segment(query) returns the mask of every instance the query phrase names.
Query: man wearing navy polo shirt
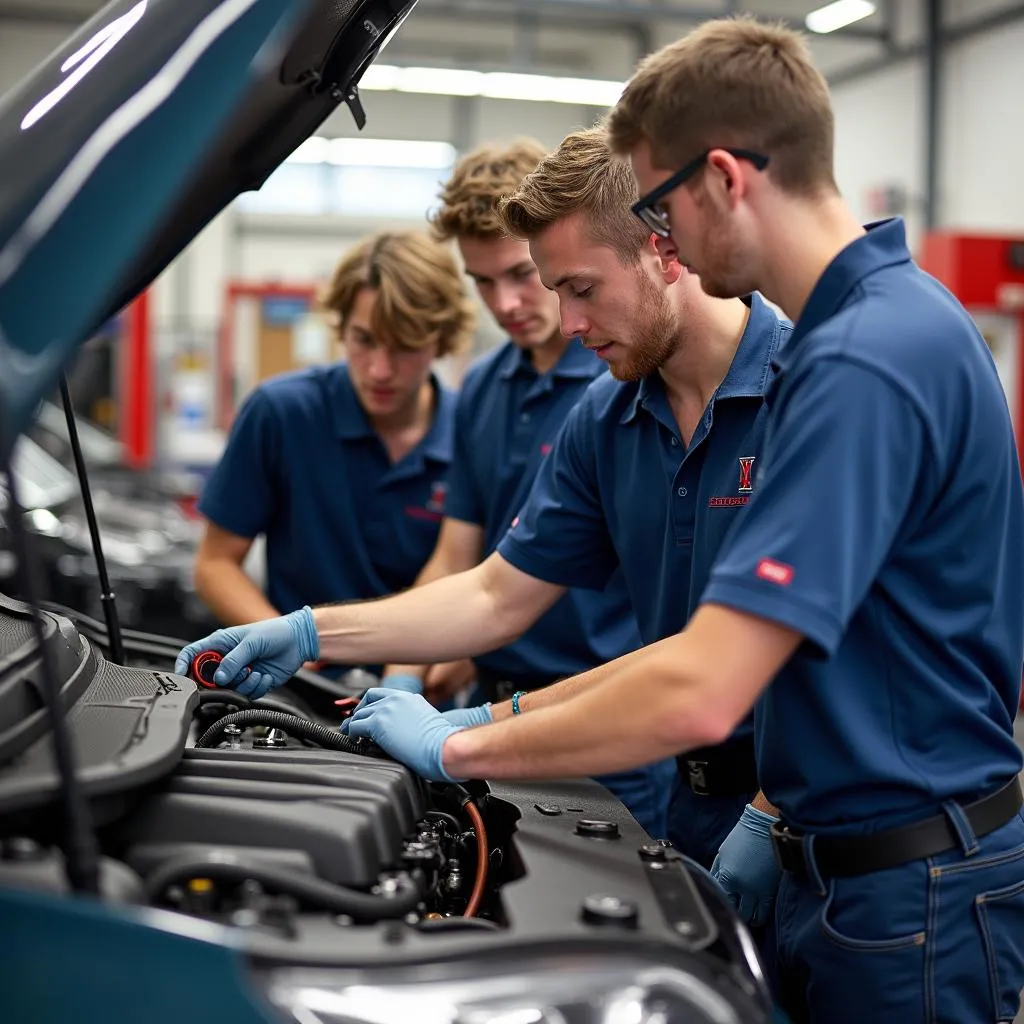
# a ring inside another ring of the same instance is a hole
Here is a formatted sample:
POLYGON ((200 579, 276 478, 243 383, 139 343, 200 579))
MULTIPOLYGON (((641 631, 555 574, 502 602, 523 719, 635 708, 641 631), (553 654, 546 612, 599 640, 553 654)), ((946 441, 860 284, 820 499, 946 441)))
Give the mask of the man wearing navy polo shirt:
MULTIPOLYGON (((676 687, 691 685, 719 636, 735 654, 708 681, 725 691, 711 717, 764 692, 757 710, 759 780, 781 815, 770 837, 784 872, 776 908, 777 942, 785 1002, 795 1020, 839 1022, 1012 1021, 1024 982, 1024 820, 1018 776, 1022 758, 1012 736, 1024 655, 1024 494, 1007 404, 989 350, 962 305, 912 263, 900 220, 861 227, 840 197, 833 178, 833 117, 826 87, 799 35, 749 20, 711 22, 644 62, 611 115, 615 148, 629 154, 643 197, 635 212, 694 265, 708 294, 728 296, 759 286, 795 318, 795 332, 781 351, 769 399, 769 434, 755 498, 718 561, 691 629, 672 646, 676 687)), ((680 735, 703 717, 678 700, 680 735)))
MULTIPOLYGON (((558 302, 542 285, 525 241, 508 237, 496 215, 498 197, 514 190, 546 153, 535 140, 519 139, 509 143, 486 143, 462 158, 444 188, 430 222, 436 239, 457 244, 467 275, 508 340, 470 366, 461 385, 455 417, 454 455, 447 481, 446 510, 436 550, 417 581, 420 585, 476 566, 495 549, 521 507, 567 416, 594 379, 605 374, 604 363, 559 331, 558 302)), ((443 663, 430 666, 390 665, 383 685, 418 690, 421 677, 426 697, 438 704, 474 677, 477 685, 470 695, 472 705, 505 698, 518 691, 529 692, 608 661, 640 646, 641 640, 620 573, 601 592, 585 589, 569 590, 518 638, 494 649, 477 645, 472 665, 443 663)), ((668 762, 602 779, 653 836, 665 835, 665 812, 674 769, 668 762)))
POLYGON ((236 415, 225 452, 205 488, 198 507, 208 523, 196 562, 197 591, 223 622, 233 624, 268 618, 311 604, 382 596, 409 587, 433 549, 445 508, 445 482, 453 447, 454 398, 430 371, 436 358, 460 350, 470 338, 476 319, 458 267, 446 249, 419 232, 372 235, 354 246, 340 261, 321 301, 348 358, 274 378, 256 387, 236 415), (266 536, 267 579, 265 595, 241 568, 255 537, 266 536))

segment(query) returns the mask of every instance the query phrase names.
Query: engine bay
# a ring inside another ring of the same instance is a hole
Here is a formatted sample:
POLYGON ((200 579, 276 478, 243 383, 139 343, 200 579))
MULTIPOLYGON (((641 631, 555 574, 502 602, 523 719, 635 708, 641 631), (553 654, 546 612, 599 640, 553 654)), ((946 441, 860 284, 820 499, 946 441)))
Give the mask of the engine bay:
MULTIPOLYGON (((52 610, 44 611, 45 642, 55 663, 82 788, 88 799, 99 843, 101 901, 112 906, 156 911, 213 925, 258 963, 283 967, 357 970, 443 962, 454 968, 467 958, 556 957, 614 949, 618 958, 632 950, 701 977, 710 990, 747 1008, 740 1020, 758 1020, 762 984, 745 936, 707 882, 665 843, 652 841, 611 793, 589 779, 546 783, 426 783, 368 742, 342 736, 328 717, 332 699, 297 686, 255 702, 152 666, 162 660, 157 643, 132 667, 113 664, 71 619, 52 610)), ((66 894, 59 784, 38 677, 42 665, 26 605, 0 595, 0 890, 66 894)), ((165 664, 173 664, 174 642, 166 642, 165 664)))

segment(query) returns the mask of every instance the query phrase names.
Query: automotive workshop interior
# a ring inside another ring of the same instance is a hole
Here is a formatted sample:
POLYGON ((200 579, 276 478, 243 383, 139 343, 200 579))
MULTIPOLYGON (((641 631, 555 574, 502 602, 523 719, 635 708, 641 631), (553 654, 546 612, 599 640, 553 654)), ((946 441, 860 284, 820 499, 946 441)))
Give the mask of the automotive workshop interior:
POLYGON ((0 939, 3 1023, 228 1021, 244 1024, 680 1024, 1024 1022, 1024 827, 1020 791, 1024 630, 1024 130, 1024 2, 977 0, 0 0, 0 939))

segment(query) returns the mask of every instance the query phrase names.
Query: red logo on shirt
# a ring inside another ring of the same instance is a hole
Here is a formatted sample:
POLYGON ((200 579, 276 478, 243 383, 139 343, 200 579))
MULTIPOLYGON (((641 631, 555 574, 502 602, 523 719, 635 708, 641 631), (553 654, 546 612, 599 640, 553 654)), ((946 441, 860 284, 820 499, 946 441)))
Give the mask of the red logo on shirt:
POLYGON ((552 444, 542 444, 540 447, 540 452, 542 456, 546 456, 552 449, 552 444))
POLYGON ((430 496, 426 504, 426 508, 431 511, 440 513, 444 513, 445 502, 447 490, 447 483, 443 481, 434 481, 431 486, 430 496))
POLYGON ((762 558, 757 565, 755 572, 760 579, 782 586, 788 586, 792 581, 795 571, 792 566, 767 558, 762 558))
POLYGON ((752 476, 752 468, 755 461, 755 457, 741 457, 738 459, 739 465, 739 484, 738 489, 739 493, 749 493, 753 491, 752 476))
POLYGON ((447 488, 447 484, 443 481, 436 481, 431 484, 430 494, 424 507, 410 506, 405 507, 405 514, 410 517, 434 522, 438 522, 443 518, 447 488))

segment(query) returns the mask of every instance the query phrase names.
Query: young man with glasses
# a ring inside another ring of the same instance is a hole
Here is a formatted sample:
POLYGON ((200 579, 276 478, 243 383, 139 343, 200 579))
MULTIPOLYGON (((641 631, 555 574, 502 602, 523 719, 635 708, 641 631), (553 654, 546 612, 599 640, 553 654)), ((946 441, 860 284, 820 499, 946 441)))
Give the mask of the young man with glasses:
MULTIPOLYGON (((886 1023, 1012 1021, 1024 986, 1024 820, 1018 776, 1023 758, 1012 737, 1024 651, 1024 503, 1019 462, 1005 396, 985 342, 957 299, 913 264, 899 219, 861 227, 841 198, 833 178, 833 116, 825 83, 796 34, 744 19, 712 22, 645 61, 610 119, 614 146, 629 155, 643 196, 633 209, 697 272, 707 293, 727 297, 759 287, 795 320, 769 395, 771 419, 757 494, 715 568, 692 627, 674 646, 678 686, 700 669, 705 629, 742 652, 734 696, 757 695, 759 781, 781 812, 762 856, 776 855, 785 870, 776 905, 778 964, 786 1007, 796 1021, 886 1023)), ((465 755, 453 750, 449 771, 462 771, 465 755)))

